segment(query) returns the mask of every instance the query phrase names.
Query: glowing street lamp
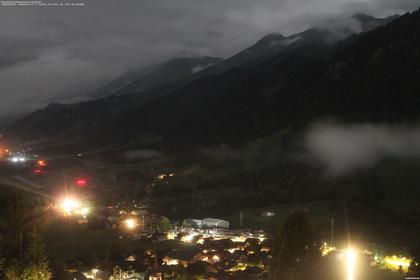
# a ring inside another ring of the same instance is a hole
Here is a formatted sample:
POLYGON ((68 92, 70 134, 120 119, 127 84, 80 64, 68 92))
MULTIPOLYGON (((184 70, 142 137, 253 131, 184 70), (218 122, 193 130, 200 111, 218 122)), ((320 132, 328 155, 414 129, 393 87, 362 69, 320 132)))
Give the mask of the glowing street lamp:
POLYGON ((215 254, 212 258, 213 261, 215 262, 219 262, 220 261, 220 257, 216 255, 215 254))
POLYGON ((354 280, 355 263, 356 255, 355 251, 351 248, 348 248, 346 251, 347 272, 347 280, 354 280))
POLYGON ((61 207, 67 215, 71 215, 71 214, 75 209, 80 208, 82 202, 67 198, 66 200, 65 198, 61 204, 61 207))
POLYGON ((195 233, 191 233, 186 235, 185 235, 181 237, 181 241, 187 243, 192 243, 193 240, 196 235, 195 233))
POLYGON ((137 225, 134 219, 128 219, 124 221, 125 224, 128 229, 134 229, 137 225))
POLYGON ((93 271, 92 272, 94 276, 94 279, 97 279, 97 272, 100 271, 96 268, 95 268, 91 270, 93 271))

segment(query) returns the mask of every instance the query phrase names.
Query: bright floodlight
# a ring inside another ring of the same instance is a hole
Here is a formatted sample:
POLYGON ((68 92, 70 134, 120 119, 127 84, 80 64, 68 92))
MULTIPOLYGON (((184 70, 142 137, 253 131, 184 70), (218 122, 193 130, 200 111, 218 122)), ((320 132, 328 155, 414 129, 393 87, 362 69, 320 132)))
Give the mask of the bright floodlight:
POLYGON ((353 280, 354 278, 355 263, 356 255, 355 251, 351 248, 348 248, 346 252, 347 270, 347 280, 353 280))
POLYGON ((65 212, 66 214, 71 215, 72 211, 81 206, 81 203, 82 202, 71 199, 66 199, 62 202, 61 206, 65 212))

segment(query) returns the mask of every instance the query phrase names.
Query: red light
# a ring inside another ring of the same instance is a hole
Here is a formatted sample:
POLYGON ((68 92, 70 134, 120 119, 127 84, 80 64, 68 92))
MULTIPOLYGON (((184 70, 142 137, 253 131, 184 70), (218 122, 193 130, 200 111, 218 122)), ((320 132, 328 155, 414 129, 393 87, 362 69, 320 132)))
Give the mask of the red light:
POLYGON ((40 166, 46 166, 46 162, 44 160, 40 160, 36 163, 40 166))
POLYGON ((41 170, 39 169, 34 169, 33 171, 34 175, 35 173, 36 175, 41 174, 41 170))
POLYGON ((76 185, 81 187, 86 185, 87 184, 87 180, 85 179, 78 179, 75 181, 76 185))

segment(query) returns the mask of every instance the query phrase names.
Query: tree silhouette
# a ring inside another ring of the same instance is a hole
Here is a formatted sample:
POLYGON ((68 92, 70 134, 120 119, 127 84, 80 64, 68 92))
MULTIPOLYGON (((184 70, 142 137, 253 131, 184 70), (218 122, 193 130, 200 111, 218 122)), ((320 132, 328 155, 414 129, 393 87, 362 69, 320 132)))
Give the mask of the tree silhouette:
POLYGON ((48 263, 39 229, 44 227, 43 204, 41 200, 26 193, 9 188, 4 188, 0 201, 0 249, 6 258, 3 264, 2 279, 12 280, 16 279, 39 280, 46 280, 51 279, 51 273, 49 269, 48 263))
POLYGON ((162 216, 159 221, 158 226, 158 231, 164 233, 164 232, 168 232, 172 230, 172 225, 170 221, 167 217, 163 216, 162 216))
POLYGON ((52 276, 49 268, 49 264, 45 253, 45 249, 41 237, 35 229, 31 235, 30 243, 27 250, 25 258, 25 264, 22 273, 23 279, 34 280, 49 280, 52 276))
POLYGON ((315 240, 313 232, 307 219, 302 211, 298 211, 291 213, 281 228, 280 232, 274 243, 273 254, 273 258, 270 267, 271 271, 270 275, 271 279, 281 280, 286 279, 315 279, 316 274, 312 273, 320 256, 320 252, 315 240))

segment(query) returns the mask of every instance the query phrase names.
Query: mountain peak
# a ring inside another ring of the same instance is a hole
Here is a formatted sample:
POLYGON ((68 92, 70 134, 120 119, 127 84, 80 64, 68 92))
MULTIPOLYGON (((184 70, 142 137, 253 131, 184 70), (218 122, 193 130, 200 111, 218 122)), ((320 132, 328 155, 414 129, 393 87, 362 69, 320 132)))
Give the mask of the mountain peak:
POLYGON ((277 38, 280 37, 285 38, 281 33, 275 32, 270 32, 272 33, 268 33, 265 37, 264 35, 264 38, 268 37, 266 38, 273 37, 277 38))
POLYGON ((359 13, 354 15, 351 18, 355 19, 362 23, 363 24, 373 24, 371 23, 385 24, 396 19, 400 17, 400 15, 399 14, 395 14, 387 17, 382 18, 378 18, 367 14, 359 13))
POLYGON ((274 32, 272 33, 270 33, 261 38, 257 43, 271 42, 273 40, 279 40, 287 38, 280 33, 274 32))
MULTIPOLYGON (((279 45, 283 45, 285 41, 287 38, 281 34, 279 33, 274 32, 266 35, 257 41, 252 48, 255 47, 260 48, 262 47, 263 48, 270 47, 268 48, 276 47, 279 45)), ((249 47, 248 51, 250 49, 249 47)))
POLYGON ((160 64, 150 66, 141 70, 131 71, 124 74, 118 78, 111 81, 95 91, 91 95, 92 99, 96 99, 114 95, 118 95, 138 92, 146 90, 162 84, 185 78, 194 73, 209 66, 220 62, 223 58, 217 57, 192 55, 186 54, 176 56, 160 64))
POLYGON ((350 17, 356 19, 362 22, 366 22, 374 20, 375 20, 379 19, 375 17, 370 15, 361 13, 358 13, 350 17))

